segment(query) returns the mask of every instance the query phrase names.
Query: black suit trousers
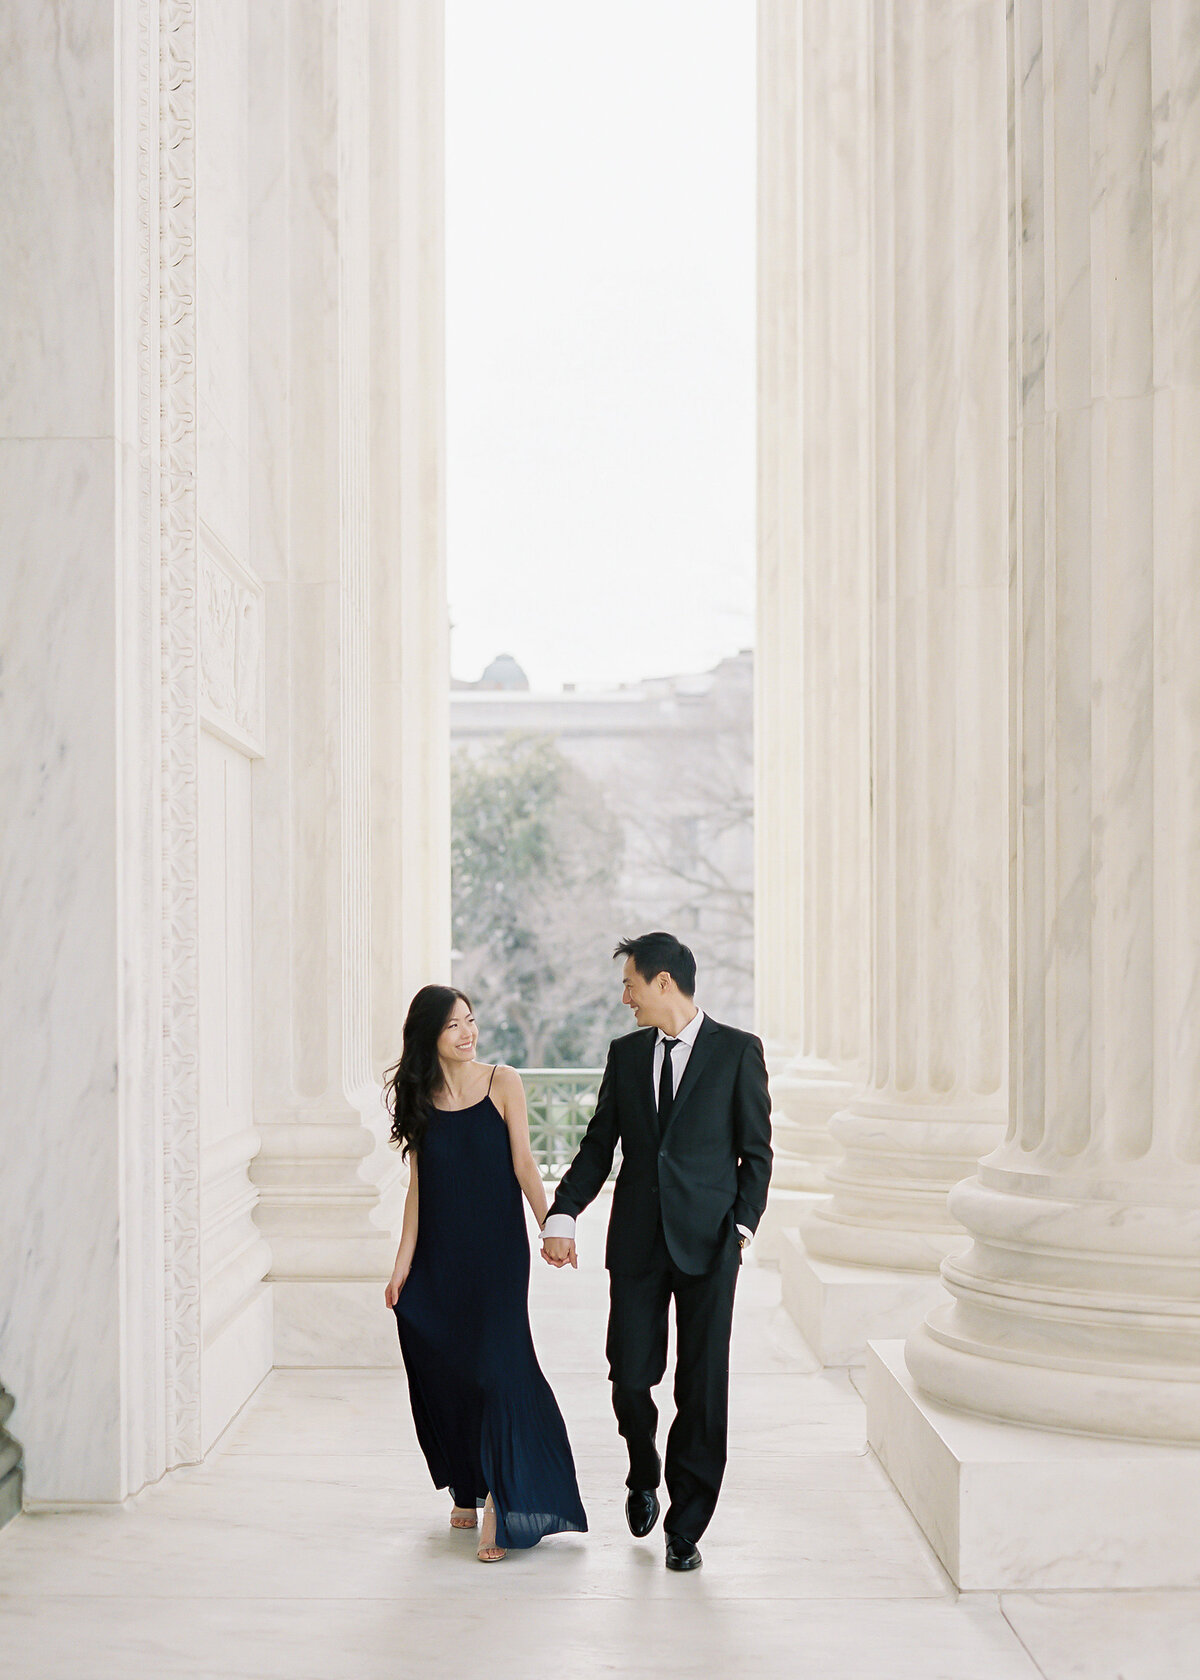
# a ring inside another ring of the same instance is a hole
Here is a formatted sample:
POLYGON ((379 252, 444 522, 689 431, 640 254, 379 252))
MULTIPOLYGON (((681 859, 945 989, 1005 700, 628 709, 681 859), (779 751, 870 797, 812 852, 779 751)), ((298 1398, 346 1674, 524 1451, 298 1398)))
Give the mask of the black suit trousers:
POLYGON ((632 1490, 658 1487, 660 1476, 655 1440, 658 1412, 650 1391, 665 1376, 670 1304, 674 1300, 676 1321, 675 1416, 667 1440, 664 1471, 669 1500, 664 1531, 698 1542, 715 1510, 726 1463, 729 1359, 734 1297, 741 1256, 737 1243, 730 1238, 712 1269, 700 1275, 683 1274, 672 1262, 660 1233, 653 1264, 637 1274, 610 1272, 610 1313, 607 1348, 618 1429, 628 1445, 630 1468, 627 1484, 632 1490))

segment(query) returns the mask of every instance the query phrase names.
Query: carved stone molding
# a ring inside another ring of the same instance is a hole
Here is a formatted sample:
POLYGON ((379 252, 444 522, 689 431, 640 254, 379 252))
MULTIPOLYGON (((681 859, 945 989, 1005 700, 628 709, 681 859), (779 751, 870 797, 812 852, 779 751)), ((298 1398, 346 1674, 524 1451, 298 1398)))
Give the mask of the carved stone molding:
POLYGON ((361 1107, 376 1100, 369 1048, 370 997, 370 861, 368 819, 369 751, 369 552, 370 356, 369 53, 368 9, 363 0, 340 0, 338 11, 338 386, 340 465, 339 524, 340 786, 343 857, 342 934, 347 1007, 344 1012, 343 1083, 349 1100, 361 1107))
POLYGON ((197 1461, 201 1455, 198 1110, 197 768, 199 727, 197 607, 195 233, 195 0, 160 0, 158 69, 159 521, 162 628, 163 1078, 163 1148, 166 1432, 168 1465, 197 1461))
POLYGON ((137 433, 135 611, 122 629, 122 662, 136 665, 137 676, 128 678, 124 702, 126 767, 137 764, 126 785, 139 820, 123 846, 127 859, 136 857, 136 876, 126 901, 126 938, 136 939, 145 987, 139 1008, 126 1012, 119 1054, 127 1071, 137 1069, 125 1109, 122 1173, 123 1218, 137 1235, 126 1241, 128 1263, 124 1269, 124 1309, 130 1332, 122 1343, 125 1366, 125 1472, 121 1484, 127 1493, 159 1478, 166 1467, 161 1359, 144 1355, 161 1344, 164 1323, 163 1272, 160 1238, 162 1191, 160 1122, 162 1093, 156 1042, 161 1036, 161 990, 154 966, 161 944, 161 573, 160 569, 159 202, 159 0, 135 0, 136 47, 131 83, 122 82, 122 106, 133 104, 136 190, 131 273, 136 279, 136 316, 122 325, 135 339, 123 341, 122 360, 136 369, 137 433))
POLYGON ((200 698, 203 725, 254 757, 263 752, 263 587, 260 581, 228 552, 205 527, 201 531, 199 608, 200 698))

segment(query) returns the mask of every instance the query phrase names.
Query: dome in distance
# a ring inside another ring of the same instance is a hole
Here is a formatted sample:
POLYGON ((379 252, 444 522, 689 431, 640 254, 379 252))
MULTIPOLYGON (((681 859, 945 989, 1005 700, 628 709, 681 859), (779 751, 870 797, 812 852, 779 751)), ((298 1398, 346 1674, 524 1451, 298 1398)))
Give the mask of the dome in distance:
POLYGON ((486 668, 477 686, 482 690, 528 691, 530 686, 527 676, 512 655, 504 653, 492 660, 486 668))

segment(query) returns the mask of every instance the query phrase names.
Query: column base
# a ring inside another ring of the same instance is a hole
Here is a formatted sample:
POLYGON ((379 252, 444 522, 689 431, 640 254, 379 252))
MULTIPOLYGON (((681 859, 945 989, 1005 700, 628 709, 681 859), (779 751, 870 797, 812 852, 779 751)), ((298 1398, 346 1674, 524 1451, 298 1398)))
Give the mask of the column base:
POLYGON ((756 1233, 753 1248, 758 1263, 781 1264, 783 1252, 783 1239, 786 1234, 796 1232, 816 1202, 826 1199, 827 1192, 777 1187, 772 1185, 767 1206, 756 1233))
POLYGON ((276 1368, 313 1367, 381 1368, 398 1366, 401 1362, 395 1317, 384 1305, 385 1276, 373 1279, 274 1281, 274 1361, 276 1368))
POLYGON ((1099 1439, 995 1422, 940 1405, 919 1391, 906 1367, 902 1340, 873 1344, 865 1364, 868 1441, 954 1581, 961 1590, 1007 1590, 1193 1588, 1200 1586, 1200 1448, 1099 1439))
POLYGON ((938 1273, 891 1270, 881 1267, 842 1265, 810 1257, 798 1232, 785 1232, 781 1239, 782 1300, 812 1351, 824 1366, 858 1366, 864 1362, 868 1340, 906 1336, 947 1296, 938 1273))
POLYGON ((841 1159, 841 1147, 828 1130, 832 1117, 850 1101, 860 1082, 828 1062, 813 1057, 792 1059, 777 1075, 771 1075, 774 1139, 776 1146, 775 1182, 783 1182, 791 1188, 827 1192, 825 1172, 841 1159))

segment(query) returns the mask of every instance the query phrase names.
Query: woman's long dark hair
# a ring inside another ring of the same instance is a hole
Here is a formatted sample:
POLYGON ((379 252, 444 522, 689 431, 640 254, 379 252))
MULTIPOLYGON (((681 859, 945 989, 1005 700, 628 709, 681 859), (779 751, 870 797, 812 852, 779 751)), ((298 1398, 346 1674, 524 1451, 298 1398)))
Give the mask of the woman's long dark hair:
POLYGON ((384 1091, 387 1110, 392 1117, 391 1140, 406 1159, 411 1152, 419 1152, 433 1106, 432 1098, 442 1083, 442 1071, 436 1043, 459 1001, 471 1010, 470 1001, 465 994, 451 987, 433 984, 420 988, 411 1001, 403 1027, 402 1050, 398 1063, 386 1071, 384 1091))

